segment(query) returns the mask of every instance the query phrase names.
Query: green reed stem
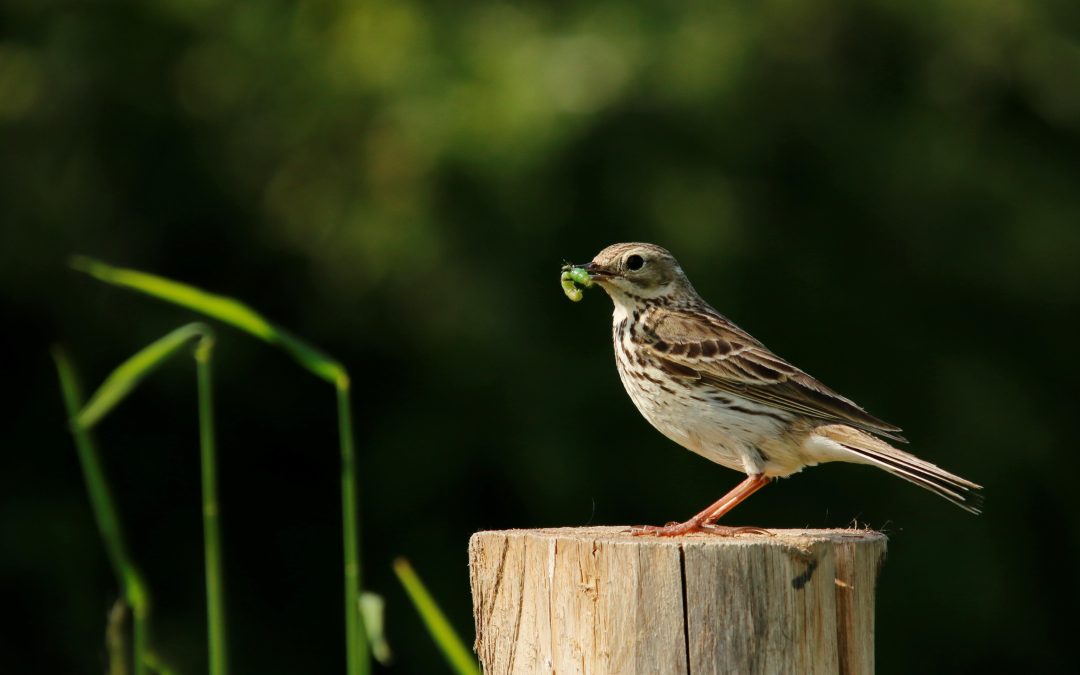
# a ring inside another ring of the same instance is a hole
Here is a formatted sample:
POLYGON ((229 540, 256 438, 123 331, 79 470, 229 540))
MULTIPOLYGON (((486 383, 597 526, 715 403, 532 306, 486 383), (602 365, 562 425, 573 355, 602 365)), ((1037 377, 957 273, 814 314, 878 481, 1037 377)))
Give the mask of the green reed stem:
POLYGON ((214 342, 212 337, 203 337, 196 346, 195 357, 197 368, 203 513, 205 578, 207 598, 209 670, 210 675, 227 675, 227 654, 222 563, 217 486, 216 454, 211 375, 211 359, 214 342))
POLYGON ((336 383, 338 406, 341 472, 342 511, 344 558, 347 668, 349 675, 367 675, 370 671, 369 645, 361 623, 362 619, 359 609, 361 581, 361 571, 359 553, 359 510, 356 485, 355 454, 351 409, 350 379, 343 371, 338 377, 336 383))
POLYGON ((106 553, 126 602, 133 611, 134 675, 146 675, 146 655, 148 650, 150 602, 148 589, 141 574, 130 558, 125 538, 97 449, 88 431, 75 421, 82 407, 82 395, 75 371, 66 353, 58 347, 54 347, 53 356, 57 369, 64 401, 88 493, 96 521, 106 548, 106 553))
POLYGON ((480 668, 472 653, 457 634, 408 561, 402 557, 393 562, 393 568, 433 639, 443 653, 452 670, 460 675, 480 675, 480 668))

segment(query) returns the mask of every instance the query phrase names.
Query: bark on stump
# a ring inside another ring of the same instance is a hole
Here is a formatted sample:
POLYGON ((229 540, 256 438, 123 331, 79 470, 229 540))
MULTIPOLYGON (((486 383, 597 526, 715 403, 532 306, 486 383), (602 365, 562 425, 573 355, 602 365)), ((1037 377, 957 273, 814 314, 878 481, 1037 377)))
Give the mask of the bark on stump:
POLYGON ((771 535, 741 535, 733 538, 705 535, 665 538, 631 536, 622 526, 478 532, 468 543, 476 636, 475 648, 486 674, 567 673, 609 674, 661 673, 702 675, 716 673, 872 673, 874 669, 874 595, 877 576, 885 555, 887 538, 878 532, 859 530, 774 530, 771 535))

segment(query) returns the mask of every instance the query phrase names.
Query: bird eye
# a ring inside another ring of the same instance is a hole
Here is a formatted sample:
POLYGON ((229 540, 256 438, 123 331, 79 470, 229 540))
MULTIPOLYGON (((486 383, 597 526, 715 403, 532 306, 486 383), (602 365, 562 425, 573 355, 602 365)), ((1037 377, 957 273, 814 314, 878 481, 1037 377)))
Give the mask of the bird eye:
POLYGON ((644 266, 645 262, 642 256, 635 254, 630 256, 626 260, 626 265, 629 270, 634 271, 640 270, 644 266))

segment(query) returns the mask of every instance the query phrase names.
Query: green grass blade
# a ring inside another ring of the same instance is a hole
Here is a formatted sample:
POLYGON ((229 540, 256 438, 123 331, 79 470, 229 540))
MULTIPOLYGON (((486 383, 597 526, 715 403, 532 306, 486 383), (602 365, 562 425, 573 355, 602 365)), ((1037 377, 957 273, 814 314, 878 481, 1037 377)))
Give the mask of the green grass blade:
POLYGON ((115 267, 88 257, 74 256, 70 264, 74 269, 85 272, 102 281, 142 292, 146 294, 199 312, 247 332, 263 340, 281 347, 309 370, 322 378, 334 383, 346 372, 341 364, 318 349, 271 322, 247 305, 230 297, 214 294, 192 286, 158 276, 134 270, 115 267))
POLYGON ((67 414, 72 421, 70 425, 92 508, 109 560, 127 603, 132 609, 134 617, 134 675, 146 675, 145 657, 149 640, 149 593, 141 575, 129 556, 125 538, 97 449, 88 431, 75 420, 82 405, 82 398, 78 380, 73 367, 65 352, 54 346, 53 353, 67 414))
POLYGON ((114 267, 88 257, 76 256, 70 261, 73 268, 87 273, 104 282, 138 291, 196 311, 245 331, 283 349, 315 375, 334 384, 337 390, 341 463, 344 562, 347 666, 349 675, 367 675, 370 671, 370 661, 367 642, 364 638, 359 611, 359 593, 361 586, 361 572, 358 515, 358 498, 350 400, 350 381, 345 367, 318 349, 264 318, 261 314, 235 299, 210 293, 189 285, 139 271, 114 267))
POLYGON ((161 659, 153 650, 147 652, 146 657, 146 665, 152 673, 156 673, 158 675, 176 675, 176 671, 163 661, 161 659))
POLYGON ((134 658, 135 662, 134 671, 135 675, 145 675, 150 666, 147 660, 147 655, 150 649, 149 643, 150 639, 149 610, 148 604, 141 607, 133 609, 134 619, 134 658))
POLYGON ((350 385, 349 378, 343 374, 336 382, 338 404, 339 436, 341 463, 341 477, 345 600, 347 666, 349 675, 366 675, 370 670, 369 651, 360 612, 360 592, 362 581, 359 547, 359 512, 352 425, 350 385))
POLYGON ((204 536, 204 559, 207 600, 209 675, 227 675, 227 649, 225 619, 222 560, 217 489, 216 453, 211 374, 212 338, 203 338, 195 350, 197 372, 204 536))
POLYGON ((139 383, 193 339, 210 335, 210 328, 203 323, 191 323, 178 328, 147 346, 125 361, 112 372, 90 398, 74 421, 85 429, 92 428, 130 393, 139 383))
POLYGON ((407 560, 399 557, 393 564, 394 570, 420 615, 433 639, 442 651, 453 671, 461 675, 480 675, 479 665, 471 652, 456 633, 407 560))

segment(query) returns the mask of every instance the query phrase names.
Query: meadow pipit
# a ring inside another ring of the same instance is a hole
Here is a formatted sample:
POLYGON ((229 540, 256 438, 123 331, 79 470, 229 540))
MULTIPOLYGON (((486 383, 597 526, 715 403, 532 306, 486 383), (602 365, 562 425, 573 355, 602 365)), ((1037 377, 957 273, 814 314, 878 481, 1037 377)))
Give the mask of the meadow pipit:
POLYGON ((925 488, 976 514, 981 504, 980 486, 888 444, 881 437, 904 443, 899 428, 882 421, 776 355, 705 302, 693 288, 677 261, 666 249, 647 243, 625 243, 609 246, 583 267, 592 282, 603 288, 614 301, 613 338, 617 368, 624 387, 641 414, 664 435, 688 449, 726 467, 745 472, 749 476, 732 491, 686 522, 639 528, 637 532, 670 537, 697 531, 728 534, 759 529, 716 526, 715 521, 775 477, 785 477, 822 462, 839 461, 873 465, 925 488))

